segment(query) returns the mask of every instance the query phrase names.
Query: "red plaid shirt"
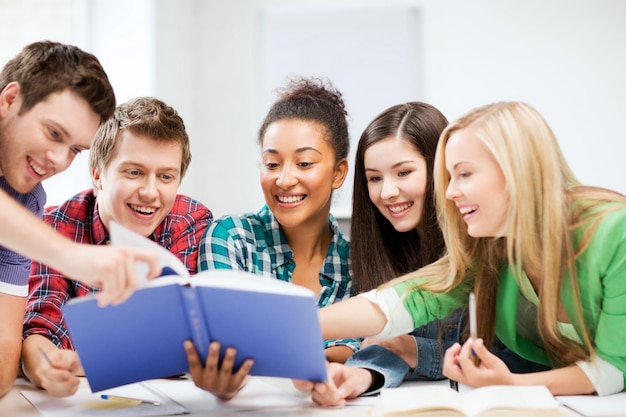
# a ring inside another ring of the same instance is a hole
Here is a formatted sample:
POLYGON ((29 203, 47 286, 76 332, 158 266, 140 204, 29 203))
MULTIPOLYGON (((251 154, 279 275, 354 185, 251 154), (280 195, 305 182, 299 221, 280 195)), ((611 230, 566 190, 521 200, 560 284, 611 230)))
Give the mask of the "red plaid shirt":
MULTIPOLYGON (((23 339, 33 334, 39 334, 49 339, 61 349, 74 349, 62 312, 62 307, 70 298, 79 297, 94 293, 98 290, 67 278, 55 270, 37 262, 33 262, 29 282, 29 292, 24 323, 23 339)), ((191 274, 195 274, 197 269, 197 258, 199 244, 204 231, 212 220, 212 214, 209 209, 197 201, 178 194, 171 211, 148 238, 169 250, 183 262, 191 274)), ((89 244, 103 245, 109 243, 109 237, 100 218, 93 191, 89 190, 78 194, 58 207, 47 207, 43 216, 44 220, 63 235, 77 242, 89 244)))

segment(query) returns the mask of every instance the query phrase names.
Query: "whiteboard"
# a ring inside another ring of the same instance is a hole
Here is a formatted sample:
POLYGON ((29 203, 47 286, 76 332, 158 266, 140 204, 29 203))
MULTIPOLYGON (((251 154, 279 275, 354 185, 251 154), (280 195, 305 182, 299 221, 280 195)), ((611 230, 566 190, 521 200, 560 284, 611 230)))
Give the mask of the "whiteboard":
POLYGON ((419 10, 416 6, 330 8, 325 6, 309 8, 290 6, 274 6, 262 10, 261 22, 262 44, 262 71, 264 108, 268 109, 276 98, 275 89, 284 87, 290 78, 302 76, 327 77, 341 91, 349 114, 349 125, 351 144, 349 159, 350 167, 349 175, 344 184, 333 196, 332 213, 339 218, 350 218, 353 181, 354 153, 362 131, 375 116, 391 105, 419 99, 421 91, 420 84, 420 39, 419 10))

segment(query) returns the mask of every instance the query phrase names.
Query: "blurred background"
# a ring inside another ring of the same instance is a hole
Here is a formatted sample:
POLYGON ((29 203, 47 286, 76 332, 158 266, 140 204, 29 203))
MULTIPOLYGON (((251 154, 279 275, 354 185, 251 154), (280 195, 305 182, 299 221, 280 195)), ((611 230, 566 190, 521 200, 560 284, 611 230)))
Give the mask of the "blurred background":
MULTIPOLYGON (((626 0, 127 0, 0 0, 0 66, 28 43, 44 39, 73 43, 99 57, 111 80, 119 103, 136 96, 154 95, 176 108, 184 119, 191 138, 193 159, 180 191, 201 200, 217 215, 257 210, 264 203, 258 179, 260 155, 256 132, 279 88, 295 75, 327 77, 343 92, 349 114, 353 152, 363 128, 381 111, 394 104, 414 100, 425 101, 439 108, 451 121, 475 106, 503 100, 523 100, 537 108, 552 127, 575 174, 583 183, 607 187, 626 194, 626 135, 623 128, 626 111, 626 0)), ((77 157, 69 170, 45 182, 49 204, 57 204, 90 185, 86 152, 77 157)), ((333 213, 344 220, 350 216, 352 176, 334 196, 333 213)))

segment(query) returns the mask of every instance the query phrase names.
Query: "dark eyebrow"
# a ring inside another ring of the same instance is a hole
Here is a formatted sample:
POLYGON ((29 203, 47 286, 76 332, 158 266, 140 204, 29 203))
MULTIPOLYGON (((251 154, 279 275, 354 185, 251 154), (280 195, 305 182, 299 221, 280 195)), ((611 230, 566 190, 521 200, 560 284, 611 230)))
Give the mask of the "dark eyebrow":
MULTIPOLYGON (((301 153, 307 151, 313 151, 319 154, 321 154, 321 152, 317 149, 313 147, 304 147, 296 149, 296 153, 301 153)), ((263 150, 263 152, 264 153, 278 154, 279 152, 275 149, 271 148, 270 148, 263 150)))
POLYGON ((404 164, 413 163, 417 162, 414 160, 403 160, 405 161, 400 161, 392 165, 392 168, 398 168, 396 167, 400 166, 404 164))
MULTIPOLYGON (((417 161, 411 160, 403 160, 405 161, 400 161, 394 164, 393 164, 391 168, 396 168, 404 164, 416 163, 415 162, 417 161)), ((365 167, 365 171, 379 171, 378 169, 370 168, 365 167)))
POLYGON ((313 147, 305 147, 301 148, 298 148, 296 151, 296 153, 299 153, 307 151, 313 151, 319 154, 321 154, 321 152, 317 149, 313 147))

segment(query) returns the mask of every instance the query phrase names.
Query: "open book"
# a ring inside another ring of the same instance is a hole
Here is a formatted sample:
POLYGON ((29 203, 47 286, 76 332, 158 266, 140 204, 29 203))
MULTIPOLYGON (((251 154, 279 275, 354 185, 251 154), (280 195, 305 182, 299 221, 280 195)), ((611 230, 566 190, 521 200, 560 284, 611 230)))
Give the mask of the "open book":
POLYGON ((540 417, 561 416, 559 404, 545 386, 487 386, 460 393, 448 387, 438 386, 425 386, 409 387, 383 389, 371 414, 372 417, 403 416, 450 416, 473 417, 504 417, 527 416, 540 417))
POLYGON ((214 340, 221 342, 223 355, 226 346, 237 347, 236 369, 247 358, 254 359, 251 375, 280 377, 318 381, 326 381, 326 370, 322 336, 317 314, 318 310, 315 294, 307 288, 246 272, 227 270, 204 271, 191 277, 181 262, 167 250, 146 238, 115 224, 111 224, 111 237, 114 245, 139 246, 153 250, 159 254, 164 270, 178 275, 160 277, 150 281, 121 305, 99 308, 94 296, 75 298, 69 301, 63 309, 68 328, 93 392, 135 382, 185 373, 189 370, 183 343, 187 339, 193 341, 202 361, 206 360, 209 343, 214 340))

